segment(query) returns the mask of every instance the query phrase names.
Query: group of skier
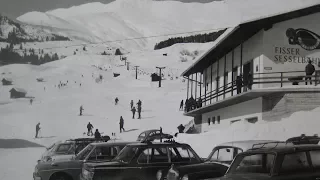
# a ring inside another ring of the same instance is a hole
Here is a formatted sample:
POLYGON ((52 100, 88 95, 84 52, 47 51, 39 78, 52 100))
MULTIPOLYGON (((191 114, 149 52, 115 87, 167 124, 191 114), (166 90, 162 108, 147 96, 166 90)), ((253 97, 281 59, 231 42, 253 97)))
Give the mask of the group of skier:
POLYGON ((133 115, 132 118, 133 119, 135 119, 135 114, 137 110, 138 112, 138 119, 141 119, 141 114, 142 106, 141 108, 142 104, 141 100, 138 101, 137 105, 137 109, 132 105, 134 104, 133 100, 131 100, 130 105, 131 110, 133 115))

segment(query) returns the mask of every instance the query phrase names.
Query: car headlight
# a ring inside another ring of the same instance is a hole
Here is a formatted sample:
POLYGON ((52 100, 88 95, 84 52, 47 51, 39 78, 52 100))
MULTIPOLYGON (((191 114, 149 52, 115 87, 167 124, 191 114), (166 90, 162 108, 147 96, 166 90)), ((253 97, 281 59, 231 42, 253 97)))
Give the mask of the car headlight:
POLYGON ((184 175, 181 180, 188 180, 188 175, 184 175))
POLYGON ((159 170, 156 175, 156 179, 159 180, 161 180, 162 176, 162 170, 159 170))
POLYGON ((92 179, 94 174, 94 172, 91 172, 83 168, 82 171, 82 176, 86 179, 92 179))

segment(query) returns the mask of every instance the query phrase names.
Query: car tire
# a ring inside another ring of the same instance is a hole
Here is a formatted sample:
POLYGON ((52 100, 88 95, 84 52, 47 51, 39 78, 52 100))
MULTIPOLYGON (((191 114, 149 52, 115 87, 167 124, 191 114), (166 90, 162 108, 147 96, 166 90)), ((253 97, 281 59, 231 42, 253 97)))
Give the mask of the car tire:
POLYGON ((50 179, 51 180, 73 180, 72 177, 71 177, 68 175, 64 173, 55 173, 57 174, 53 174, 50 179))

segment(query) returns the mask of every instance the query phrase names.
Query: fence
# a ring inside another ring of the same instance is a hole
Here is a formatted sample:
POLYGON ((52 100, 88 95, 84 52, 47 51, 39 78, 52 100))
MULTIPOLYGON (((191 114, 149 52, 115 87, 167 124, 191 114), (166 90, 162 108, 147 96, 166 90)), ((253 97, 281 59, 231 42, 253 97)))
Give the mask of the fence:
MULTIPOLYGON (((253 79, 252 77, 251 83, 243 84, 242 88, 246 93, 246 89, 260 89, 259 85, 272 84, 272 87, 277 87, 282 88, 285 84, 298 85, 302 82, 310 82, 317 86, 320 82, 320 71, 315 71, 314 75, 306 76, 304 71, 289 71, 287 72, 281 72, 263 73, 259 73, 253 74, 253 79)), ((202 105, 207 105, 212 103, 212 99, 215 102, 219 101, 219 99, 222 95, 225 99, 226 94, 230 93, 232 97, 233 96, 239 94, 236 92, 237 88, 236 80, 235 80, 217 88, 214 90, 207 92, 203 95, 195 99, 196 103, 192 103, 186 108, 186 112, 192 110, 202 107, 202 105)), ((263 86, 262 88, 267 87, 263 86)), ((247 81, 250 82, 250 80, 247 81)))

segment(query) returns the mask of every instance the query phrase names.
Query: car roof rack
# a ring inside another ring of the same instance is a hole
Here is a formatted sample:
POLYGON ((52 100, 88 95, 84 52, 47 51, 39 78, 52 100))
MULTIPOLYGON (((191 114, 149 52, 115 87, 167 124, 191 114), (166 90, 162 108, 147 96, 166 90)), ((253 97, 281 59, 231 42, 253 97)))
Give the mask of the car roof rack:
POLYGON ((109 136, 105 136, 99 139, 95 138, 79 138, 66 140, 69 141, 84 142, 92 142, 101 141, 106 142, 110 140, 110 137, 109 136))
POLYGON ((275 146, 270 148, 273 149, 277 147, 280 143, 287 143, 283 141, 273 141, 271 142, 259 143, 253 144, 251 150, 254 150, 261 149, 265 148, 265 145, 270 144, 275 144, 275 146), (260 144, 260 147, 256 147, 254 146, 259 146, 260 144))
POLYGON ((294 137, 287 139, 286 143, 293 143, 294 145, 309 144, 318 144, 320 141, 320 137, 318 137, 318 134, 314 134, 313 136, 306 136, 305 134, 301 134, 301 136, 295 137, 294 137))

